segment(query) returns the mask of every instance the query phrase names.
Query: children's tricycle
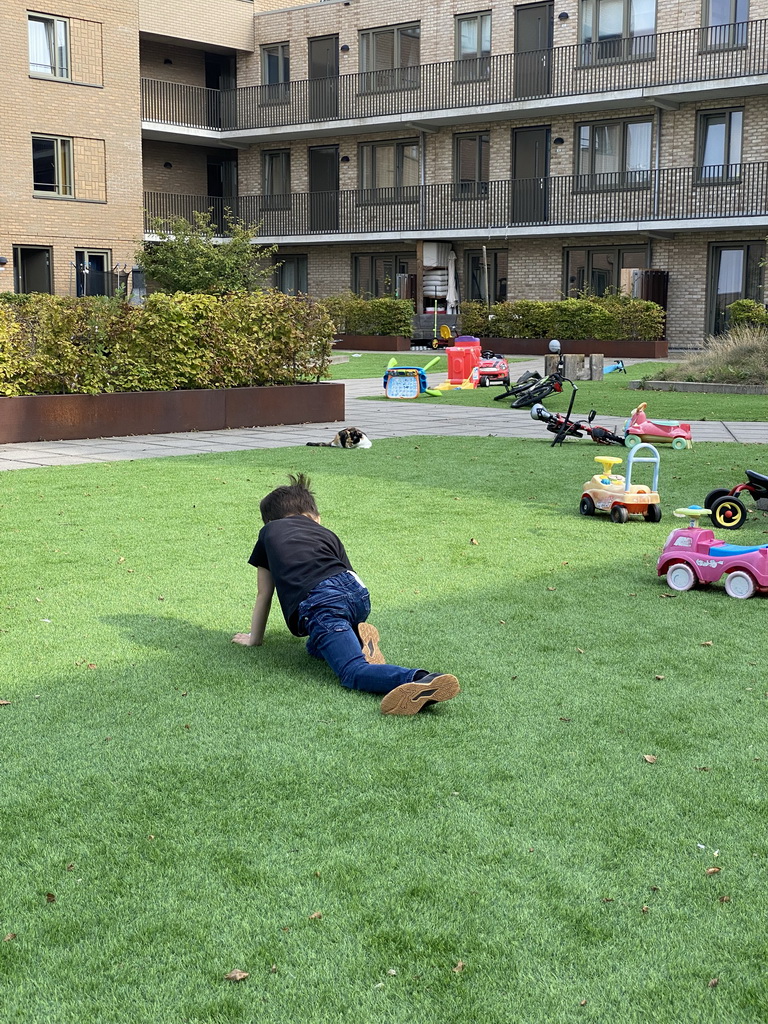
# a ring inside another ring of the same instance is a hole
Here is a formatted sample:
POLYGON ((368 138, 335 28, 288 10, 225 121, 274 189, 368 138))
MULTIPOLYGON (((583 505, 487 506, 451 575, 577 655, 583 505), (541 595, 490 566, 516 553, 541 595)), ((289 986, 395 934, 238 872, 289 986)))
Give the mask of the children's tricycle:
POLYGON ((658 576, 666 575, 667 586, 678 592, 690 590, 697 584, 706 585, 717 581, 726 573, 725 590, 728 596, 741 599, 751 598, 757 591, 768 592, 768 545, 751 547, 729 544, 715 538, 712 530, 697 527, 699 517, 710 513, 710 509, 694 507, 675 510, 674 515, 680 518, 689 518, 689 528, 676 529, 669 535, 657 564, 658 576))
POLYGON ((646 415, 646 402, 639 404, 637 408, 633 410, 625 425, 625 445, 630 448, 641 442, 670 442, 673 448, 678 450, 692 447, 691 428, 689 423, 667 420, 649 420, 646 415))
POLYGON ((639 444, 627 455, 627 477, 611 473, 613 467, 620 464, 623 460, 610 456, 596 456, 594 460, 602 465, 603 471, 585 483, 579 509, 581 514, 587 516, 594 515, 596 511, 607 511, 614 523, 626 523, 630 514, 640 514, 649 522, 658 522, 661 518, 658 490, 659 452, 651 444, 639 444), (633 485, 631 480, 634 464, 639 462, 650 463, 654 466, 652 487, 633 485), (650 456, 642 457, 638 454, 645 449, 650 451, 650 456))
POLYGON ((750 470, 745 470, 748 482, 739 484, 730 490, 723 488, 714 489, 707 494, 704 504, 706 508, 710 510, 710 516, 713 526, 725 529, 738 529, 743 525, 747 517, 747 510, 741 497, 746 493, 750 493, 755 501, 768 500, 768 477, 750 470))

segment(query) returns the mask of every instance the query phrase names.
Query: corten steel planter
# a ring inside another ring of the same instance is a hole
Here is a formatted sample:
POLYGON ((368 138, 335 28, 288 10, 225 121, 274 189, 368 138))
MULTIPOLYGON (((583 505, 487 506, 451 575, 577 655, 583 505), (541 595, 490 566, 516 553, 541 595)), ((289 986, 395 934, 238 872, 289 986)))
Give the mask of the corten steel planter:
POLYGON ((411 351, 411 339, 403 336, 383 336, 371 335, 339 334, 333 348, 340 350, 377 351, 383 352, 404 351, 411 351))
POLYGON ((345 416, 344 384, 339 382, 280 386, 209 390, 191 390, 164 392, 145 392, 87 395, 53 395, 0 397, 0 444, 194 431, 304 423, 341 421, 345 416))
MULTIPOLYGON (((607 357, 616 358, 633 358, 664 359, 668 358, 668 344, 666 340, 624 340, 610 341, 589 339, 577 340, 560 339, 563 352, 568 354, 587 355, 601 353, 607 357)), ((516 355, 541 355, 549 353, 549 339, 491 338, 480 338, 481 346, 501 354, 516 355)))

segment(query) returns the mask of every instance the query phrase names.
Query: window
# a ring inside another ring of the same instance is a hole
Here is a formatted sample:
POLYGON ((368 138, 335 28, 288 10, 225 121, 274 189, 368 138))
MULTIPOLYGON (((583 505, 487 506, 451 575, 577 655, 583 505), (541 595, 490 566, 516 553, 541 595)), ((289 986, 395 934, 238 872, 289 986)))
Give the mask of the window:
POLYGON ((261 50, 262 68, 262 82, 264 87, 262 91, 262 102, 273 103, 288 103, 290 98, 290 76, 289 43, 281 43, 262 46, 261 50))
POLYGON ((468 198, 485 197, 488 193, 489 167, 489 134, 484 132, 454 135, 454 176, 455 190, 457 198, 468 198))
POLYGON ((274 286, 277 290, 290 295, 307 294, 308 288, 308 259, 306 255, 292 255, 277 258, 274 273, 274 286))
POLYGON ((747 42, 748 0, 704 0, 702 49, 728 49, 746 46, 747 42))
POLYGON ((655 50, 656 0, 581 0, 580 16, 581 26, 582 61, 587 64, 603 61, 648 57, 653 57, 655 50))
POLYGON ((353 289, 356 294, 370 298, 389 296, 400 298, 412 298, 415 292, 416 258, 415 251, 395 254, 361 254, 353 256, 353 289))
POLYGON ((652 134, 652 121, 627 120, 594 123, 577 126, 576 164, 576 175, 575 188, 579 190, 600 190, 616 188, 643 187, 650 185, 652 134))
POLYGON ((490 293, 490 303, 507 301, 508 250, 485 250, 467 250, 466 255, 466 280, 465 288, 467 300, 488 303, 487 291, 490 293))
POLYGON ((743 110, 727 110, 718 112, 704 112, 699 115, 698 179, 700 183, 713 182, 721 183, 739 181, 741 174, 743 110))
POLYGON ((367 202, 388 202, 415 201, 417 197, 417 187, 419 183, 420 148, 417 140, 402 140, 404 141, 361 144, 359 150, 360 187, 364 192, 363 200, 367 202))
POLYGON ((29 293, 34 292, 53 293, 53 286, 51 270, 52 264, 52 251, 49 247, 27 246, 18 245, 13 247, 14 290, 18 293, 29 293))
POLYGON ((72 139, 41 135, 32 137, 33 176, 34 193, 73 197, 72 152, 72 139))
POLYGON ((362 74, 361 91, 372 92, 417 88, 419 83, 420 41, 420 23, 415 23, 360 32, 360 70, 362 74))
POLYGON ((765 244, 761 242, 714 244, 710 249, 710 257, 708 299, 708 329, 711 334, 725 333, 729 325, 729 315, 727 307, 733 302, 744 298, 763 302, 763 272, 762 265, 765 255, 765 244))
POLYGON ((290 177, 290 150, 276 150, 274 151, 265 151, 263 155, 263 181, 264 209, 289 209, 291 188, 290 177))
POLYGON ((619 292, 633 296, 636 290, 637 272, 649 266, 650 256, 648 246, 628 246, 624 247, 601 247, 564 250, 564 294, 569 297, 578 297, 584 293, 602 295, 608 292, 619 292))
POLYGON ((66 79, 70 78, 69 45, 69 27, 66 19, 31 14, 28 19, 29 41, 29 70, 31 75, 43 75, 66 79))
MULTIPOLYGON (((110 295, 114 293, 111 263, 111 253, 106 250, 84 250, 75 250, 76 296, 97 295, 110 295)), ((121 279, 121 283, 123 287, 127 286, 127 273, 117 274, 121 279)))
POLYGON ((491 31, 491 12, 456 17, 456 62, 454 76, 456 81, 475 81, 487 79, 490 75, 491 31))

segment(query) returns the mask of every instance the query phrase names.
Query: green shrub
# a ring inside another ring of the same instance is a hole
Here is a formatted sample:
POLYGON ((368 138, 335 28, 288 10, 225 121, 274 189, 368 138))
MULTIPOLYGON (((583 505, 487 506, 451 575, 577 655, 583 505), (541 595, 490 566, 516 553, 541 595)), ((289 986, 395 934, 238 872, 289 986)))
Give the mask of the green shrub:
POLYGON ((520 300, 492 305, 489 311, 485 305, 475 302, 462 302, 460 321, 462 333, 479 337, 520 338, 557 338, 563 340, 595 339, 599 340, 652 339, 664 337, 665 311, 655 303, 622 296, 607 296, 600 298, 572 298, 555 301, 520 300))
POLYGON ((735 326, 742 324, 761 325, 768 325, 768 311, 763 304, 747 299, 740 299, 730 304, 727 308, 730 325, 735 326))
POLYGON ((292 383, 303 380, 317 380, 326 373, 332 345, 333 325, 324 309, 276 291, 219 296, 182 293, 152 295, 141 308, 113 299, 71 299, 39 294, 17 308, 0 303, 0 394, 11 395, 173 390, 292 383))
POLYGON ((336 334, 355 334, 385 336, 411 336, 414 307, 411 300, 388 298, 366 299, 350 294, 339 296, 335 296, 322 300, 322 305, 327 311, 335 325, 336 334))

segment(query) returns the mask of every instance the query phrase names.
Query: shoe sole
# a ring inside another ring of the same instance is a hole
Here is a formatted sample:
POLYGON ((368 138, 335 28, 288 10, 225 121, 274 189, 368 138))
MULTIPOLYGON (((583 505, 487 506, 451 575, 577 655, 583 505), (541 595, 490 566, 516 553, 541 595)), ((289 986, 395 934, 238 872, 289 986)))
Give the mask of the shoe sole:
POLYGON ((386 660, 379 647, 379 633, 375 626, 369 623, 365 622, 358 624, 357 628, 358 634, 361 641, 363 655, 367 663, 372 664, 386 664, 386 660))
POLYGON ((417 713, 424 707, 432 703, 445 701, 453 698, 461 691, 456 676, 445 674, 437 677, 425 685, 418 681, 400 685, 385 695, 381 702, 381 710, 382 714, 399 715, 412 715, 417 713))

